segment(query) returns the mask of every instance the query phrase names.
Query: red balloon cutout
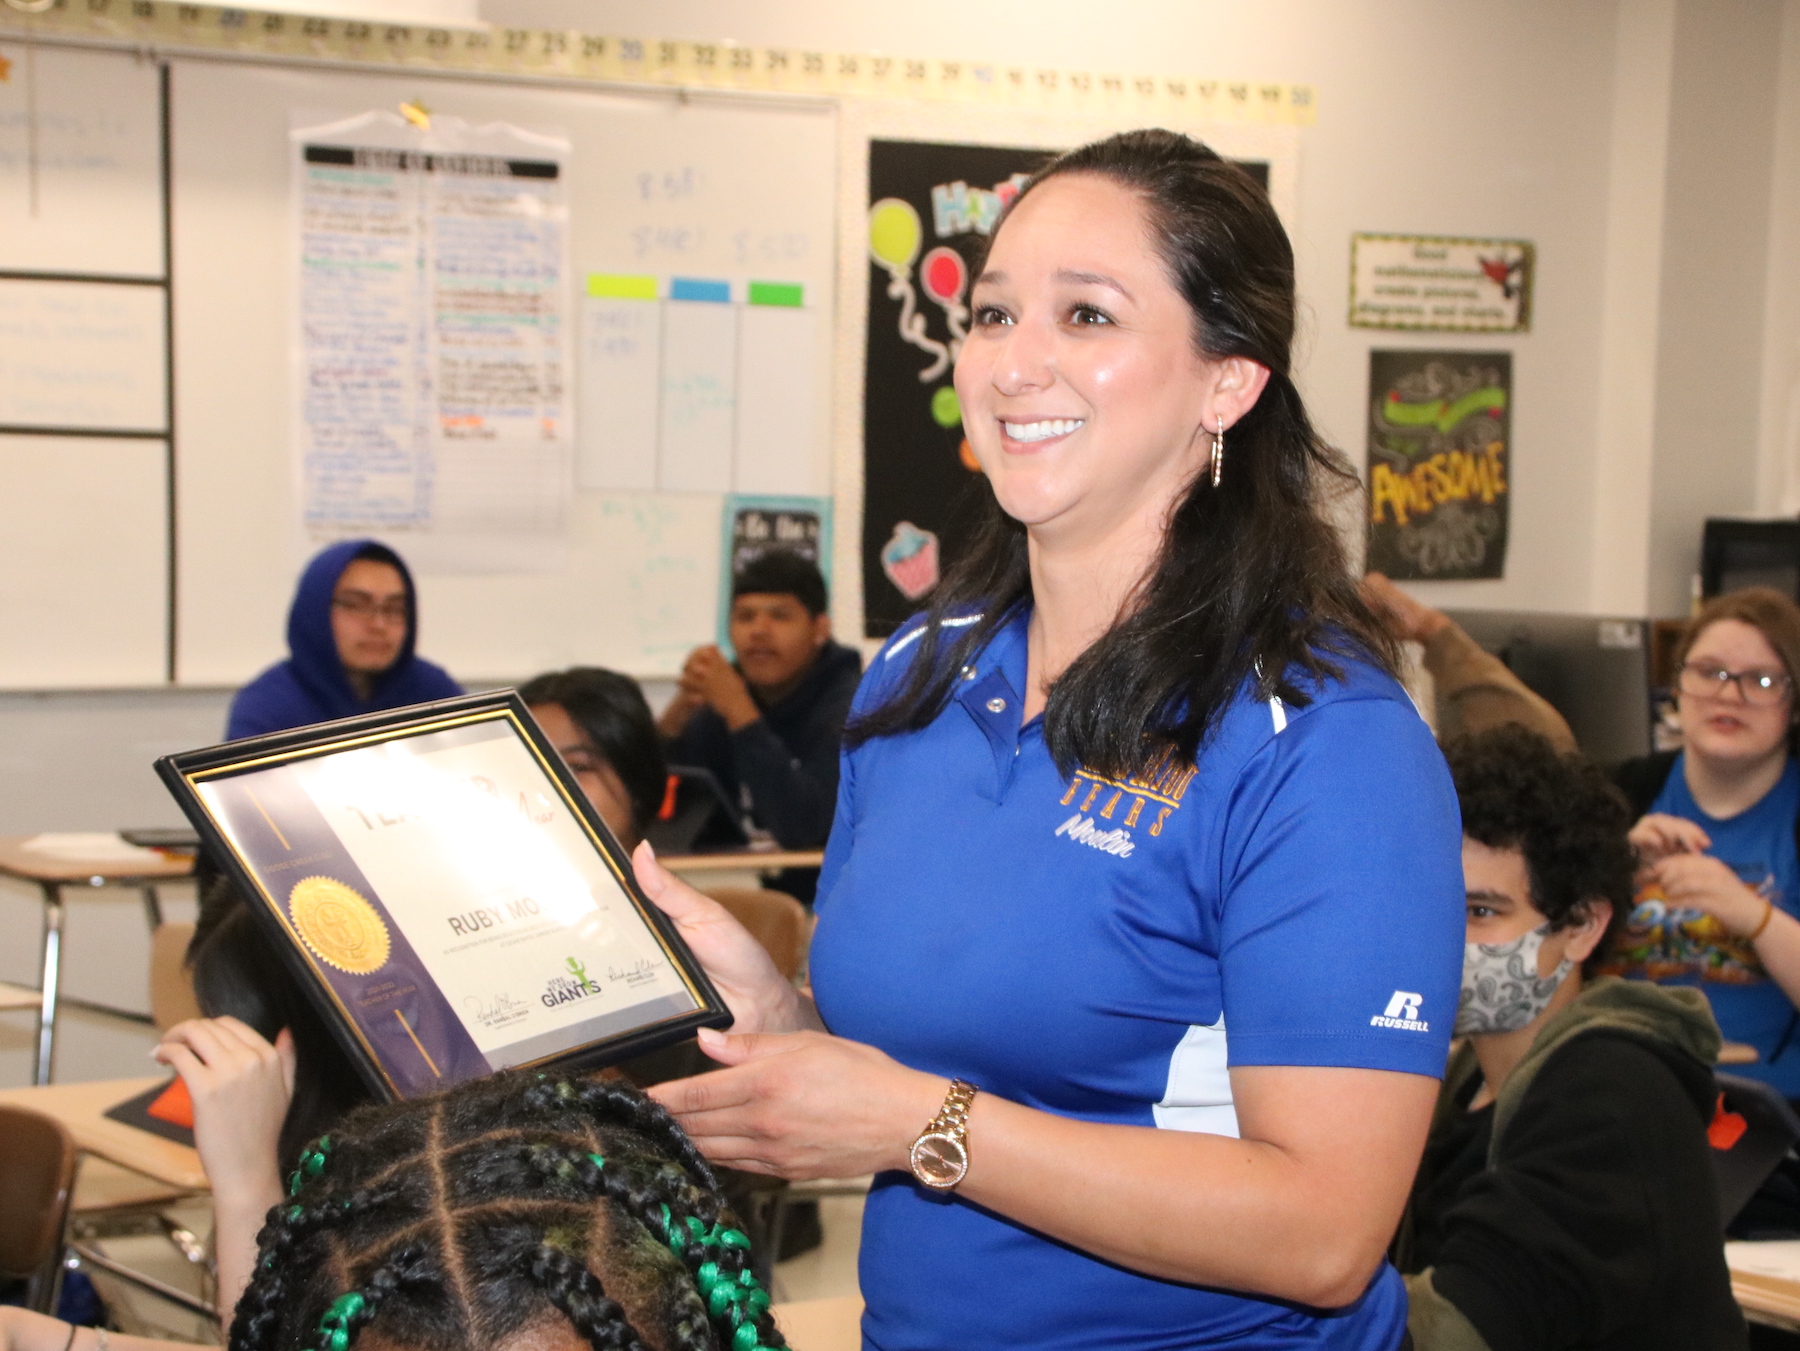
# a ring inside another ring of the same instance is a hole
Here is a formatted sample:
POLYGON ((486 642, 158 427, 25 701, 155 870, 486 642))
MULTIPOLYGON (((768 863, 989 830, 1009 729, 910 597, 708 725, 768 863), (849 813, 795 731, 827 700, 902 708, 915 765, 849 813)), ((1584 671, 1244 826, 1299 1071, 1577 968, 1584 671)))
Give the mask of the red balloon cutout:
POLYGON ((941 304, 953 304, 960 300, 968 281, 966 265, 960 253, 950 247, 940 246, 931 250, 922 261, 920 272, 922 284, 929 296, 941 304))

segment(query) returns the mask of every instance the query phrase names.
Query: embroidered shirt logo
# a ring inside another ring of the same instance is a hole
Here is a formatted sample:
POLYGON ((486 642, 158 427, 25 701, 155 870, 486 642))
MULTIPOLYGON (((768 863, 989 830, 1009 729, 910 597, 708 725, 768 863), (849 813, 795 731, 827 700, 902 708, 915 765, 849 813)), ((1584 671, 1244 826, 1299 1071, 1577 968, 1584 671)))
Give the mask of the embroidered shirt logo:
POLYGON ((1093 818, 1077 812, 1059 825, 1054 832, 1055 836, 1062 836, 1119 857, 1129 857, 1136 848, 1129 831, 1122 828, 1107 830, 1097 827, 1093 818))
POLYGON ((1429 1030, 1429 1024, 1419 1016, 1423 996, 1418 993, 1395 990, 1383 1013, 1373 1016, 1370 1021, 1371 1026, 1385 1027, 1422 1032, 1429 1030))
MULTIPOLYGON (((1097 820, 1111 823, 1117 816, 1129 842, 1129 831, 1137 827, 1147 808, 1151 814, 1147 833, 1153 837, 1159 836, 1170 816, 1179 809, 1182 799, 1197 771, 1194 765, 1179 763, 1170 756, 1145 773, 1117 781, 1084 768, 1078 770, 1058 805, 1074 805, 1077 815, 1056 832, 1075 831, 1079 818, 1097 809, 1097 820)), ((1120 833, 1099 825, 1093 828, 1101 835, 1120 833)))

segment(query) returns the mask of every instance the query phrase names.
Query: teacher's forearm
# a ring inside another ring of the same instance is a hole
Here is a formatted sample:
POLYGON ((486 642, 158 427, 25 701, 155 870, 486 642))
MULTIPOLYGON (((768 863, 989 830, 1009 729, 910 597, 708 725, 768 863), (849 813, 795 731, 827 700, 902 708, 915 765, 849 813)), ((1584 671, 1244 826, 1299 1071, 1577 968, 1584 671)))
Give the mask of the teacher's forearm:
MULTIPOLYGON (((1260 1294, 1318 1307, 1337 1307, 1359 1298, 1380 1261, 1399 1217, 1435 1092, 1434 1080, 1395 1075, 1418 1080, 1390 1124, 1377 1123, 1367 1159, 1356 1161, 1357 1149, 1323 1154, 1255 1139, 1075 1121, 987 1096, 978 1097, 969 1124, 971 1167, 959 1191, 969 1200, 1109 1261, 1152 1276, 1260 1294)), ((1327 1103, 1320 1111, 1339 1120, 1327 1103)))

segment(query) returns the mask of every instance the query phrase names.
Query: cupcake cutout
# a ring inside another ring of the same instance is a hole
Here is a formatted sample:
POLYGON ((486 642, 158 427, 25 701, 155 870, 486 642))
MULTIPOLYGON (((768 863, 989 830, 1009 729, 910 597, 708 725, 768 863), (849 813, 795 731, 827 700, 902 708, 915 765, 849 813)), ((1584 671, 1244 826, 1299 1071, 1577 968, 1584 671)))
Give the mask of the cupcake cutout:
POLYGON ((933 588, 939 580, 939 540, 933 532, 921 530, 908 520, 897 523, 890 539, 881 551, 880 560, 885 575, 908 600, 917 600, 933 588))

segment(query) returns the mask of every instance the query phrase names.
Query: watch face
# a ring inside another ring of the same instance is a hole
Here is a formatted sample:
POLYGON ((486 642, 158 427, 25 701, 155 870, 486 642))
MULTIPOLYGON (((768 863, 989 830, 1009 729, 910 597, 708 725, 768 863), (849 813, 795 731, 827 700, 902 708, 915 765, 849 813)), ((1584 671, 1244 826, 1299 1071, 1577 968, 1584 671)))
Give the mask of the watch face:
POLYGON ((942 1189, 953 1187, 961 1181, 967 1170, 968 1162, 966 1149, 960 1142, 945 1134, 931 1133, 920 1137, 911 1148, 911 1163, 913 1174, 925 1185, 942 1189))

